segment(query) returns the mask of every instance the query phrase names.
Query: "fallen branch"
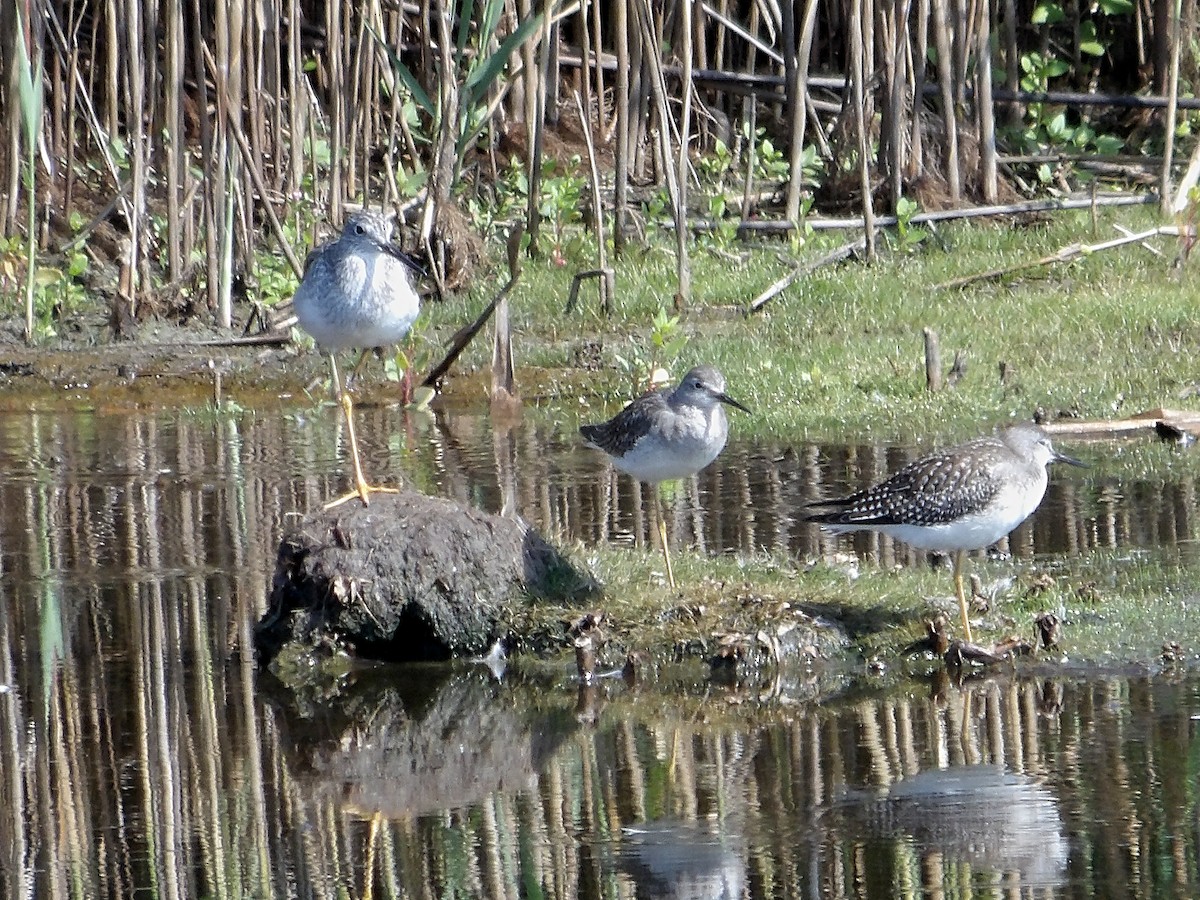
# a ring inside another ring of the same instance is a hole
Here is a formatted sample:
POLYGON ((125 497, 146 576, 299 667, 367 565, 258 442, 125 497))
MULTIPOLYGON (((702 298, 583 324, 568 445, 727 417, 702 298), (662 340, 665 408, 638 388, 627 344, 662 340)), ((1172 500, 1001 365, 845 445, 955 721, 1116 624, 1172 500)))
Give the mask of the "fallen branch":
MULTIPOLYGON (((1119 192, 1108 192, 1092 197, 1025 201, 1017 203, 924 212, 913 215, 908 221, 913 224, 1031 213, 1099 207, 1143 205, 1158 203, 1157 194, 1135 194, 1119 192)), ((787 220, 756 220, 739 222, 739 232, 754 232, 772 234, 787 234, 797 229, 798 224, 787 220)), ((850 230, 864 228, 863 217, 844 218, 807 218, 802 222, 806 228, 813 230, 850 230)), ((698 233, 719 231, 723 223, 714 220, 707 219, 694 221, 690 226, 698 233)), ((876 227, 892 226, 899 222, 895 215, 878 215, 873 219, 876 227)))
MULTIPOLYGON (((1150 253, 1161 258, 1165 258, 1165 255, 1159 250, 1150 244, 1143 241, 1140 245, 1150 253)), ((1119 224, 1114 224, 1114 229, 1123 235, 1133 237, 1135 233, 1129 229, 1119 224)))
POLYGON ((790 272, 771 285, 750 303, 746 310, 747 315, 758 312, 772 299, 780 294, 802 276, 810 273, 824 266, 844 260, 864 250, 867 244, 864 237, 839 247, 819 258, 803 265, 798 265, 790 272))
POLYGON ((472 323, 456 332, 451 341, 451 346, 446 355, 421 381, 422 386, 429 387, 437 390, 442 379, 466 347, 492 316, 500 302, 508 295, 516 283, 520 273, 520 246, 524 231, 523 226, 519 222, 511 228, 508 240, 507 251, 510 276, 506 283, 472 323))
POLYGON ((956 289, 981 281, 992 280, 1019 272, 1067 261, 1124 245, 1143 241, 1147 238, 1164 234, 1178 233, 1178 229, 1173 226, 1161 226, 1138 233, 1126 235, 1096 244, 1074 243, 1063 247, 1053 253, 1035 260, 1027 261, 950 280, 935 286, 935 290, 956 289))
POLYGON ((1061 435, 1101 437, 1135 432, 1156 430, 1159 423, 1166 424, 1186 433, 1200 436, 1200 412, 1161 408, 1154 408, 1123 419, 1099 420, 1061 420, 1041 425, 1048 433, 1061 435))
POLYGON ((266 332, 258 334, 238 337, 220 338, 207 340, 155 345, 147 345, 151 347, 160 346, 198 348, 230 348, 250 346, 282 346, 291 342, 292 338, 288 331, 281 332, 266 332))
POLYGON ((611 304, 606 298, 613 296, 615 292, 615 271, 611 266, 578 272, 574 275, 569 292, 568 298, 563 314, 568 314, 572 312, 576 304, 580 288, 583 281, 595 277, 600 283, 600 294, 602 298, 602 308, 606 314, 611 312, 611 304))

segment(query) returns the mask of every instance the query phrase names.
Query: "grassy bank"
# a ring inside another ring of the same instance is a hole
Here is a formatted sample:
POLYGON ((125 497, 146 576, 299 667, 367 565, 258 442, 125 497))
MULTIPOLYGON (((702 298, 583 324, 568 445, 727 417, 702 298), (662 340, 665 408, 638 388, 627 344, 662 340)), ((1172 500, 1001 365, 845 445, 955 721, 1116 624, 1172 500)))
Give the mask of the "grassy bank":
MULTIPOLYGON (((605 317, 589 283, 575 312, 563 312, 572 275, 590 263, 573 256, 567 266, 528 260, 511 303, 518 385, 530 416, 543 417, 573 441, 576 425, 614 413, 652 361, 664 363, 676 377, 695 362, 714 362, 729 376, 730 392, 755 412, 731 417, 735 438, 779 444, 880 442, 934 446, 972 436, 1009 417, 1118 417, 1157 407, 1200 408, 1200 290, 1192 265, 1173 271, 1174 239, 1155 239, 1161 258, 1136 244, 957 290, 936 290, 941 282, 1050 255, 1066 245, 1111 239, 1116 223, 1136 231, 1157 222, 1148 210, 1104 211, 1095 231, 1086 212, 1027 221, 946 226, 906 248, 885 246, 876 263, 851 262, 818 270, 750 317, 743 308, 797 260, 815 259, 851 236, 825 233, 811 236, 802 248, 764 244, 742 263, 731 260, 737 245, 694 250, 694 299, 666 335, 687 338, 675 355, 653 349, 654 319, 675 292, 675 261, 664 239, 618 263, 616 309, 605 317), (925 390, 922 330, 928 326, 940 334, 945 370, 958 350, 966 354, 966 375, 935 395, 925 390)), ((753 635, 800 623, 797 608, 843 622, 856 649, 889 659, 922 634, 922 622, 933 610, 945 610, 958 631, 949 573, 919 568, 885 569, 866 559, 857 578, 825 561, 766 555, 713 558, 677 551, 678 593, 664 587, 657 551, 576 547, 604 585, 603 597, 580 602, 610 616, 613 649, 648 649, 661 659, 712 654, 726 637, 762 651, 753 635)), ((1090 551, 1062 558, 975 563, 985 583, 1016 579, 981 619, 981 638, 1031 633, 1034 614, 1049 609, 1065 620, 1064 655, 1098 660, 1155 661, 1164 641, 1200 648, 1200 615, 1193 613, 1195 562, 1183 543, 1151 552, 1090 551), (1054 576, 1054 586, 1035 593, 1037 575, 1054 576)), ((41 371, 52 362, 70 374, 0 379, 0 407, 27 408, 39 383, 44 404, 162 405, 168 395, 147 345, 187 338, 184 332, 148 337, 137 379, 123 376, 111 355, 97 357, 96 372, 70 368, 69 353, 56 348, 27 351, 17 362, 41 371)), ((1076 494, 1085 521, 1104 522, 1106 493, 1195 484, 1200 478, 1200 456, 1141 436, 1090 445, 1066 442, 1066 449, 1093 464, 1089 470, 1053 473, 1084 485, 1076 494)), ((223 382, 228 397, 253 410, 312 406, 323 400, 324 363, 315 350, 269 351, 243 347, 223 382)), ((449 335, 475 317, 504 279, 497 264, 492 276, 481 271, 471 293, 425 307, 410 349, 417 372, 439 359, 449 335)), ((480 406, 486 400, 491 347, 484 334, 466 350, 447 383, 446 403, 480 406)), ((175 358, 162 362, 192 393, 169 395, 181 405, 208 408, 217 349, 205 347, 182 367, 175 358)), ((564 645, 562 623, 582 610, 539 606, 514 626, 535 650, 564 645)), ((1193 508, 1163 509, 1186 542, 1193 508)), ((124 343, 121 363, 140 348, 124 343)))
MULTIPOLYGON (((1085 212, 1029 221, 946 226, 905 250, 891 245, 874 264, 853 262, 821 269, 769 303, 763 313, 745 317, 741 309, 789 269, 781 254, 765 248, 743 263, 698 249, 693 259, 695 295, 677 327, 688 339, 668 368, 676 376, 694 362, 715 362, 730 378, 730 392, 753 408, 755 415, 734 417, 738 437, 785 442, 876 440, 932 446, 972 436, 1009 417, 1121 417, 1157 407, 1199 408, 1200 288, 1190 267, 1174 271, 1175 238, 1155 238, 1161 257, 1136 244, 956 289, 936 289, 942 282, 1047 256, 1070 244, 1104 241, 1116 236, 1115 224, 1137 231, 1158 223, 1150 210, 1102 212, 1096 229, 1085 212), (923 328, 940 335, 944 372, 959 350, 966 356, 966 374, 936 395, 925 391, 923 328)), ((923 619, 939 608, 959 630, 948 570, 881 570, 868 560, 857 579, 816 560, 680 556, 681 594, 671 594, 660 581, 655 553, 603 552, 589 560, 607 586, 601 606, 612 616, 617 648, 634 636, 666 655, 712 653, 723 636, 750 635, 788 620, 794 607, 826 611, 848 625, 852 643, 864 652, 889 657, 923 634, 923 619)), ((1097 551, 1066 559, 975 562, 986 582, 1014 579, 980 620, 983 639, 1014 634, 1034 640, 1032 620, 1040 611, 1054 611, 1066 624, 1064 648, 1052 657, 1114 663, 1155 663, 1165 642, 1200 647, 1200 617, 1192 612, 1191 558, 1172 547, 1150 553, 1097 551)), ((572 314, 563 310, 574 266, 528 265, 513 301, 514 338, 522 388, 528 402, 567 430, 611 412, 632 392, 629 362, 653 359, 652 320, 674 291, 674 258, 658 246, 624 259, 617 268, 617 301, 611 318, 603 316, 592 293, 572 314)), ((1070 447, 1094 466, 1071 477, 1120 488, 1200 476, 1200 458, 1144 437, 1070 447)), ((491 294, 486 279, 474 296, 429 308, 425 334, 448 334, 491 294)), ((816 258, 847 238, 823 233, 810 238, 797 257, 816 258)), ((490 346, 484 340, 470 350, 463 365, 487 368, 490 346)))
MULTIPOLYGON (((688 660, 739 659, 746 668, 773 667, 780 658, 799 663, 841 659, 857 666, 876 660, 887 666, 923 666, 920 653, 907 660, 902 651, 925 637, 925 621, 944 613, 953 637, 961 632, 948 562, 936 568, 887 568, 866 562, 805 560, 774 554, 738 557, 676 553, 677 591, 666 587, 659 554, 653 549, 576 548, 600 578, 604 593, 586 608, 604 611, 602 667, 619 667, 628 651, 641 651, 651 667, 688 660)), ((1092 666, 1120 669, 1194 664, 1200 644, 1200 606, 1195 601, 1195 555, 1172 547, 1152 551, 1095 550, 1063 558, 972 560, 971 571, 979 575, 991 602, 973 609, 974 636, 981 645, 1016 638, 1035 650, 1028 658, 1057 667, 1092 666), (1040 647, 1034 620, 1043 613, 1053 613, 1062 623, 1060 644, 1050 649, 1040 647)), ((581 607, 533 605, 512 623, 519 650, 542 653, 562 646, 563 622, 577 617, 581 607)))
MULTIPOLYGON (((1156 238, 1160 258, 1137 244, 957 290, 939 290, 934 286, 958 277, 1043 257, 1070 243, 1103 241, 1115 236, 1114 223, 1138 230, 1157 221, 1147 209, 1104 212, 1095 231, 1086 212, 1030 221, 944 226, 908 250, 886 249, 875 264, 852 262, 818 270, 749 318, 740 310, 790 267, 769 247, 739 263, 700 249, 693 255, 695 294, 679 325, 688 340, 670 370, 677 374, 696 361, 712 362, 727 372, 731 391, 757 412, 737 428, 780 439, 866 437, 906 440, 958 439, 997 419, 1029 415, 1108 417, 1160 406, 1187 405, 1200 379, 1192 362, 1200 352, 1200 288, 1191 270, 1171 271, 1175 239, 1156 238), (966 377, 934 396, 925 390, 922 331, 927 327, 939 333, 945 372, 958 350, 966 355, 966 377)), ((617 267, 617 301, 611 318, 600 312, 591 287, 576 312, 563 314, 573 267, 529 263, 514 295, 512 315, 518 366, 554 370, 553 377, 533 374, 521 386, 526 395, 568 417, 582 406, 615 402, 633 390, 618 360, 649 360, 653 316, 674 294, 674 258, 665 245, 629 255, 617 267), (578 371, 582 359, 596 371, 578 371)), ((471 297, 428 307, 425 333, 443 335, 465 321, 491 291, 494 280, 484 279, 471 297)), ((797 258, 816 258, 847 236, 827 233, 811 236, 797 258)), ((486 366, 491 348, 482 341, 468 353, 467 365, 486 366)))

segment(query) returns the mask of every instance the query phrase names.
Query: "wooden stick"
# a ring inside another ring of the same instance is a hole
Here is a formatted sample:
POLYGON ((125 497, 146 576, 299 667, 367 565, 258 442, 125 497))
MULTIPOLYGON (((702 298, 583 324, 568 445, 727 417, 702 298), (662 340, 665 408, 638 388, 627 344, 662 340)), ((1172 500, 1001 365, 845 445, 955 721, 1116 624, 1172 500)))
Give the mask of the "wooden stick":
POLYGON ((1055 252, 1041 258, 954 279, 935 286, 934 290, 960 288, 979 281, 992 280, 1017 272, 1061 262, 1067 261, 1131 243, 1140 242, 1150 237, 1167 233, 1164 227, 1158 227, 1138 233, 1126 235, 1103 242, 1089 245, 1078 243, 1067 245, 1055 252))
POLYGON ((936 393, 940 391, 942 384, 940 349, 938 335, 932 328, 926 327, 923 330, 926 379, 927 392, 936 393))
POLYGON ((1083 436, 1096 436, 1113 435, 1145 430, 1153 430, 1158 422, 1163 422, 1184 431, 1195 433, 1200 430, 1200 414, 1194 411, 1157 408, 1151 410, 1147 410, 1124 419, 1102 420, 1084 420, 1072 419, 1043 424, 1042 427, 1051 434, 1065 434, 1083 436))
POLYGON ((875 227, 869 164, 870 142, 867 131, 864 106, 866 69, 863 27, 863 18, 866 13, 866 0, 854 0, 854 9, 851 20, 850 37, 850 54, 852 71, 855 125, 858 147, 861 199, 866 240, 866 253, 868 260, 873 260, 875 255, 875 245, 874 241, 875 227))
MULTIPOLYGON (((591 123, 584 108, 580 95, 577 91, 574 96, 581 119, 581 125, 585 141, 591 177, 593 216, 593 226, 598 248, 597 255, 599 270, 607 273, 600 281, 601 306, 606 315, 611 313, 613 300, 612 291, 613 271, 608 267, 600 179, 592 135, 591 123)), ((577 275, 572 284, 572 292, 577 292, 579 283, 577 275)), ((568 310, 573 305, 569 301, 568 310)))
MULTIPOLYGON (((682 107, 678 128, 679 145, 676 166, 677 200, 679 207, 677 218, 682 224, 687 218, 687 205, 692 98, 694 89, 691 78, 694 62, 693 55, 692 0, 685 0, 676 7, 682 19, 680 27, 681 35, 679 50, 683 62, 681 79, 682 107)), ((683 227, 676 230, 677 247, 677 289, 675 304, 677 310, 685 307, 691 301, 691 270, 688 245, 689 231, 683 227)))
MULTIPOLYGON (((910 222, 915 224, 963 219, 1089 208, 1093 202, 1091 198, 1074 198, 1027 201, 1010 204, 924 212, 911 217, 910 222)), ((1097 207, 1146 205, 1157 202, 1157 195, 1112 193, 1098 195, 1095 200, 1097 207)), ((806 220, 805 226, 814 230, 848 230, 864 228, 863 217, 842 218, 811 218, 806 220)), ((795 228, 791 222, 780 220, 758 220, 739 224, 739 231, 767 234, 786 234, 795 228)), ((721 223, 701 219, 693 221, 690 226, 698 232, 717 231, 721 223)), ((897 217, 892 215, 875 216, 876 227, 885 227, 897 224, 897 217)))
MULTIPOLYGON (((234 112, 230 98, 226 97, 226 102, 223 106, 226 114, 226 123, 234 137, 245 165, 260 199, 262 208, 265 213, 273 235, 298 279, 303 276, 303 267, 292 249, 272 204, 268 199, 269 195, 259 167, 234 112)), ((218 76, 216 62, 207 47, 202 45, 205 62, 213 75, 219 89, 223 87, 223 82, 218 76)))
POLYGON ((513 228, 508 239, 508 259, 510 275, 506 283, 472 323, 457 332, 452 339, 451 346, 442 360, 420 381, 423 386, 438 389, 440 383, 453 364, 490 318, 502 300, 506 298, 518 280, 520 272, 520 246, 523 235, 523 228, 519 222, 513 228))
POLYGON ((951 65, 951 46, 947 10, 947 0, 932 0, 935 36, 935 44, 937 51, 938 90, 941 98, 942 114, 946 134, 945 164, 947 180, 952 201, 958 201, 961 197, 961 176, 958 154, 957 120, 952 86, 951 65))
MULTIPOLYGON (((1140 243, 1144 249, 1156 256, 1162 258, 1166 258, 1164 253, 1144 241, 1140 243)), ((1127 236, 1134 236, 1134 233, 1120 224, 1115 224, 1113 228, 1120 233, 1127 236)))
MULTIPOLYGON (((1031 103, 1036 102, 1074 107, 1103 106, 1137 109, 1167 108, 1171 103, 1169 97, 1158 95, 1095 93, 1076 91, 1033 91, 999 88, 993 90, 993 99, 1002 102, 1031 103)), ((693 73, 693 83, 698 86, 740 94, 757 94, 762 99, 773 99, 778 103, 787 87, 783 76, 768 73, 740 72, 696 68, 693 73)), ((810 89, 841 91, 847 86, 845 76, 824 76, 810 75, 808 81, 810 89)), ((1177 109, 1200 110, 1200 97, 1178 97, 1174 105, 1177 109)), ((617 60, 608 55, 596 62, 607 71, 619 71, 617 60)), ((582 63, 579 55, 564 55, 559 59, 562 66, 577 66, 582 63)), ((939 84, 924 84, 922 93, 927 96, 938 95, 942 91, 939 84)), ((669 76, 679 76, 679 67, 663 64, 663 72, 669 76)), ((841 108, 838 103, 825 103, 818 107, 832 112, 841 108)), ((974 89, 964 87, 964 99, 974 99, 974 89)))
POLYGON ((789 181, 785 209, 786 219, 799 225, 801 201, 803 189, 803 141, 808 112, 808 76, 817 10, 817 0, 807 0, 799 38, 792 97, 793 113, 791 124, 791 139, 789 181))
POLYGON ((621 258, 626 242, 625 229, 628 213, 630 102, 629 68, 630 56, 628 37, 628 5, 631 0, 615 0, 615 14, 614 29, 617 46, 616 95, 616 141, 614 167, 614 253, 617 258, 621 258))
MULTIPOLYGON (((600 291, 602 298, 613 294, 614 276, 614 269, 606 267, 577 272, 573 277, 566 305, 563 311, 565 315, 573 311, 577 301, 579 291, 583 281, 592 278, 597 278, 600 282, 600 291)), ((605 313, 611 312, 609 308, 605 307, 605 313)))
POLYGON ((1168 103, 1164 128, 1165 143, 1159 190, 1160 198, 1160 211, 1163 216, 1168 216, 1172 213, 1171 194, 1171 170, 1174 148, 1177 113, 1176 101, 1178 96, 1178 89, 1180 62, 1180 25, 1182 0, 1169 0, 1170 15, 1169 26, 1170 59, 1168 93, 1168 103))
POLYGON ((995 203, 998 195, 998 184, 997 157, 994 120, 994 101, 992 95, 992 69, 990 64, 991 14, 991 3, 981 3, 977 36, 976 59, 985 61, 976 67, 977 90, 975 106, 979 120, 980 170, 984 200, 988 203, 995 203))
POLYGON ((758 312, 772 299, 780 294, 801 277, 827 265, 841 261, 865 250, 866 245, 865 238, 859 238, 858 240, 848 243, 815 260, 803 265, 797 265, 791 272, 779 279, 765 290, 749 304, 746 311, 747 315, 758 312))

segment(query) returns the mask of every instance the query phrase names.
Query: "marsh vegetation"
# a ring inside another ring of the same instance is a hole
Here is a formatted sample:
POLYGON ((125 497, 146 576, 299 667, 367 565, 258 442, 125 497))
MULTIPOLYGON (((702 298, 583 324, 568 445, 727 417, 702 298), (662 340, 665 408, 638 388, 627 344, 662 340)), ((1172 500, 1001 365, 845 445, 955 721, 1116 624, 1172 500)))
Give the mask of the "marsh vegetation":
POLYGON ((806 259, 813 228, 850 213, 873 256, 879 223, 910 250, 924 239, 921 216, 948 208, 1019 201, 1127 200, 1138 185, 1157 184, 1164 203, 1174 196, 1175 137, 1190 139, 1196 69, 1194 5, 1103 0, 1084 9, 1054 0, 997 3, 689 3, 492 0, 398 4, 280 1, 247 8, 157 7, 133 1, 116 5, 85 2, 10 5, 1 14, 5 139, 0 159, 6 201, 0 221, 0 282, 27 340, 71 333, 98 302, 116 334, 129 335, 149 317, 244 325, 256 303, 271 307, 290 298, 302 252, 354 203, 400 209, 409 221, 408 241, 428 255, 436 291, 447 297, 473 281, 493 236, 520 221, 530 253, 578 273, 605 269, 668 225, 674 278, 664 297, 690 304, 705 280, 691 260, 702 252, 735 253, 769 240, 770 252, 806 259))

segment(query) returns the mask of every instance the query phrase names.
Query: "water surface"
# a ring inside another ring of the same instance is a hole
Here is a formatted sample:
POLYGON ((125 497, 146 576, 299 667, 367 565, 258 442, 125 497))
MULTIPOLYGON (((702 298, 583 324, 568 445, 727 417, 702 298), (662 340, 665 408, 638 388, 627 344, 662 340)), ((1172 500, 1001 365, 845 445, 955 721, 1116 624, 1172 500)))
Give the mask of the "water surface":
MULTIPOLYGON (((0 416, 0 896, 382 896, 581 897, 1189 896, 1200 893, 1200 829, 1196 810, 1200 681, 1184 666, 1068 672, 1049 662, 954 683, 942 672, 894 665, 882 678, 854 671, 789 669, 731 683, 714 683, 699 664, 664 672, 655 688, 611 679, 580 688, 568 664, 495 674, 482 667, 358 667, 329 694, 294 695, 254 668, 249 635, 265 607, 277 540, 291 519, 344 487, 333 416, 326 410, 49 414, 0 416)), ((388 408, 364 408, 360 422, 370 474, 399 470, 419 488, 495 511, 509 506, 558 539, 645 545, 650 497, 581 447, 569 431, 533 416, 511 429, 494 430, 485 416, 409 417, 388 408)), ((884 476, 916 453, 902 448, 733 445, 712 469, 681 485, 669 500, 673 541, 718 553, 857 551, 873 564, 924 564, 924 557, 880 538, 833 539, 799 520, 800 503, 884 476)), ((1175 552, 1186 573, 1198 504, 1192 483, 1116 484, 1055 475, 1047 504, 1007 544, 1016 556, 1175 552)))

